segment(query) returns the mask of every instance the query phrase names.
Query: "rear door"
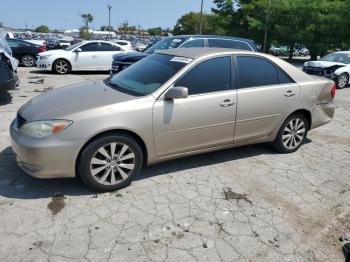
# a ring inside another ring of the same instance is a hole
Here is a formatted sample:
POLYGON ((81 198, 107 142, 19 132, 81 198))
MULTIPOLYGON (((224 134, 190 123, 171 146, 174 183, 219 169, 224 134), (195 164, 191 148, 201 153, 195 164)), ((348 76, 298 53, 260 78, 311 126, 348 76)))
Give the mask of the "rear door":
POLYGON ((266 137, 271 134, 281 121, 286 118, 290 111, 295 105, 300 93, 300 88, 286 73, 270 61, 264 58, 252 55, 244 55, 235 57, 238 82, 239 82, 237 92, 238 99, 237 106, 237 115, 235 133, 234 139, 235 143, 245 142, 266 137))
POLYGON ((98 61, 100 65, 102 70, 110 70, 112 62, 113 62, 113 55, 120 53, 123 51, 119 46, 107 43, 101 43, 101 50, 98 54, 98 61))

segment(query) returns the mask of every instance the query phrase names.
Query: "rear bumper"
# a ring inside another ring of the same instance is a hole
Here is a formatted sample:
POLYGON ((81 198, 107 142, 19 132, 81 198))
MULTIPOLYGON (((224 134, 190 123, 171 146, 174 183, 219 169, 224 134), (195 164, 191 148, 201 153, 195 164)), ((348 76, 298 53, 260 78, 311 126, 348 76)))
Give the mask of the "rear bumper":
POLYGON ((123 70, 129 66, 133 64, 129 62, 127 62, 113 61, 112 63, 112 67, 110 72, 111 74, 112 75, 113 75, 123 70))
POLYGON ((20 132, 16 125, 16 120, 11 124, 10 131, 12 148, 16 155, 17 162, 19 166, 23 171, 32 176, 38 178, 52 178, 75 177, 75 164, 80 149, 85 141, 79 140, 64 140, 60 139, 55 136, 51 136, 43 139, 38 139, 27 137, 20 132))

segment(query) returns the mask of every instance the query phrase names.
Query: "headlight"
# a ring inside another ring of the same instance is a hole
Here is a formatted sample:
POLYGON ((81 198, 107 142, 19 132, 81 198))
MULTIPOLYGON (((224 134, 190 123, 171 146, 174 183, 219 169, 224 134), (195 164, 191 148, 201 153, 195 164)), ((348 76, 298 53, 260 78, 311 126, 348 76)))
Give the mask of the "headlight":
POLYGON ((44 60, 50 57, 52 55, 43 55, 39 56, 40 60, 44 60))
POLYGON ((60 132, 72 124, 72 121, 68 120, 45 120, 43 121, 36 121, 30 122, 24 125, 20 128, 21 132, 29 136, 37 138, 43 138, 60 132))

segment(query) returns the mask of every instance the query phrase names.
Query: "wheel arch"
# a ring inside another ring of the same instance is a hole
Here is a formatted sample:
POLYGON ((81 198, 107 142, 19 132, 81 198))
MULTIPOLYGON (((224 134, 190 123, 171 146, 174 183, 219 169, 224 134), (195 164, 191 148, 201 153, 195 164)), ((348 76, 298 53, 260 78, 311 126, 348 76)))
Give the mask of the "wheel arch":
POLYGON ((139 144, 142 150, 143 156, 143 164, 147 163, 148 159, 148 150, 145 143, 141 137, 137 134, 136 133, 126 129, 113 129, 111 130, 106 130, 96 134, 87 141, 85 143, 80 149, 76 159, 75 164, 76 176, 79 176, 78 167, 82 151, 93 141, 97 139, 106 135, 113 134, 125 134, 130 136, 136 140, 139 144))
POLYGON ((291 116, 292 115, 297 114, 301 114, 305 116, 308 122, 309 131, 312 125, 312 115, 310 111, 306 109, 299 109, 295 111, 290 114, 287 118, 291 116))
POLYGON ((73 68, 72 67, 72 63, 68 60, 70 59, 59 57, 55 59, 54 60, 52 63, 52 68, 54 71, 54 66, 57 61, 60 60, 65 60, 67 63, 68 61, 68 63, 70 67, 70 72, 73 68))

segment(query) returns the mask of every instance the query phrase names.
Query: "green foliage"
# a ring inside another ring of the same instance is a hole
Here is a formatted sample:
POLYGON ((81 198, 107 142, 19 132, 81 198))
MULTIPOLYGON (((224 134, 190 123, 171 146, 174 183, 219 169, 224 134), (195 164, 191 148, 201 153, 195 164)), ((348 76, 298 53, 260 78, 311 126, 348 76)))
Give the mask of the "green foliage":
POLYGON ((114 30, 112 26, 106 26, 104 25, 100 27, 100 31, 113 31, 114 30))
POLYGON ((92 23, 94 19, 92 15, 93 14, 88 13, 86 14, 82 14, 80 15, 83 20, 84 25, 87 31, 89 31, 89 23, 92 23))
POLYGON ((268 33, 268 43, 275 42, 279 44, 289 46, 290 51, 292 51, 296 43, 305 45, 310 50, 313 57, 324 53, 331 48, 344 48, 350 45, 350 31, 345 29, 350 27, 350 20, 348 16, 350 9, 350 0, 271 0, 271 8, 269 14, 268 24, 266 19, 269 2, 270 0, 213 0, 216 7, 212 9, 213 13, 220 17, 219 22, 222 29, 226 35, 245 37, 253 39, 258 43, 263 43, 264 39, 265 27, 268 33))
POLYGON ((147 30, 149 34, 153 36, 160 35, 163 31, 161 27, 157 27, 155 28, 151 28, 147 30))
POLYGON ((48 26, 45 25, 42 25, 38 26, 35 30, 35 32, 44 33, 48 33, 49 31, 49 30, 48 26))
MULTIPOLYGON (((199 34, 200 18, 200 13, 190 12, 179 19, 173 30, 173 34, 179 35, 184 34, 199 34)), ((214 34, 221 35, 225 34, 225 30, 222 29, 222 24, 224 24, 224 19, 218 15, 214 14, 203 14, 203 23, 202 34, 214 34)))
POLYGON ((79 31, 79 37, 86 40, 92 40, 93 38, 93 33, 90 33, 85 26, 82 26, 79 31))

